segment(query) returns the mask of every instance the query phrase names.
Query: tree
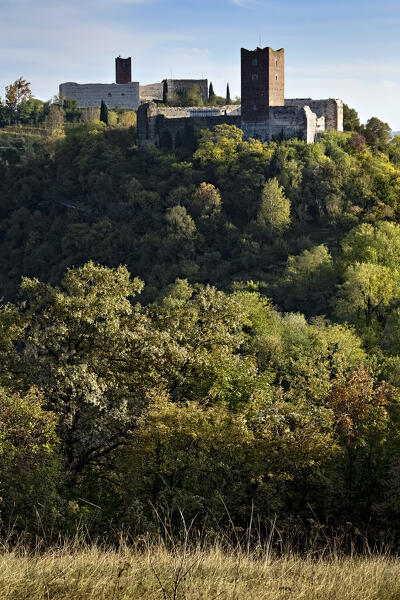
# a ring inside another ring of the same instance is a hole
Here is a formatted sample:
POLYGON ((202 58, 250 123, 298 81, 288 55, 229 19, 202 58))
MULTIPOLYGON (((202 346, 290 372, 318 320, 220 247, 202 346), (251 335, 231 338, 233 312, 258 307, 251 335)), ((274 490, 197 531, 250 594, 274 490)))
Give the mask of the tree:
POLYGON ((6 93, 6 103, 8 107, 11 111, 15 113, 19 105, 23 100, 27 100, 33 96, 30 89, 30 82, 28 82, 20 76, 14 83, 9 85, 5 87, 6 93))
POLYGON ((159 344, 150 342, 152 334, 146 327, 146 319, 142 311, 131 303, 131 299, 142 290, 143 284, 137 279, 131 280, 126 268, 120 267, 114 270, 89 263, 82 267, 68 270, 58 289, 34 279, 23 279, 20 292, 28 301, 17 306, 17 311, 4 307, 0 313, 1 330, 6 332, 13 346, 5 345, 1 362, 7 363, 14 378, 23 386, 35 384, 42 389, 48 407, 57 415, 59 435, 65 460, 65 467, 71 482, 75 482, 88 465, 99 464, 117 447, 125 442, 147 400, 147 395, 154 382, 148 359, 159 344), (17 355, 11 348, 18 343, 17 355))
POLYGON ((279 184, 277 177, 269 180, 265 183, 262 193, 260 205, 257 216, 257 224, 272 232, 280 233, 289 227, 291 221, 290 216, 290 211, 291 203, 285 196, 283 188, 279 184))
POLYGON ((380 150, 384 150, 391 139, 391 130, 390 125, 386 123, 375 117, 373 117, 368 120, 366 124, 361 127, 361 132, 364 136, 368 145, 375 149, 380 150))
POLYGON ((388 406, 395 392, 395 388, 385 382, 376 383, 368 367, 361 367, 348 375, 345 381, 336 381, 327 399, 327 407, 333 411, 335 426, 338 438, 346 454, 346 483, 347 509, 354 514, 354 497, 357 486, 360 495, 359 502, 365 503, 367 494, 374 496, 374 483, 379 486, 377 479, 373 462, 373 448, 380 445, 388 429, 389 421, 388 406), (355 481, 355 475, 356 459, 360 459, 360 451, 365 455, 358 470, 358 482, 355 481), (366 478, 366 473, 370 473, 370 477, 366 478))
POLYGON ((0 387, 0 485, 1 529, 8 527, 11 520, 17 528, 21 527, 27 530, 36 525, 40 514, 41 527, 45 526, 56 503, 60 459, 58 452, 59 442, 56 434, 57 416, 45 407, 46 401, 42 393, 33 387, 20 394, 0 387))
POLYGON ((396 271, 400 271, 400 225, 392 222, 380 222, 375 225, 368 223, 364 223, 353 229, 345 236, 341 243, 342 249, 342 254, 341 261, 346 267, 355 262, 364 263, 371 263, 388 267, 392 272, 396 271))
POLYGON ((379 322, 383 322, 388 308, 392 302, 400 297, 400 284, 398 271, 394 272, 386 266, 368 263, 354 263, 346 269, 345 278, 337 302, 337 313, 344 318, 349 317, 356 321, 360 321, 368 326, 372 324, 372 319, 376 318, 379 322))
POLYGON ((297 404, 305 402, 309 407, 321 403, 326 397, 336 379, 343 379, 347 374, 365 361, 365 354, 361 347, 361 341, 349 327, 341 325, 332 325, 323 318, 314 319, 313 324, 308 323, 303 315, 296 313, 282 315, 272 308, 271 303, 257 291, 239 291, 234 294, 235 300, 239 303, 245 314, 243 321, 246 338, 243 344, 242 352, 246 352, 256 357, 258 371, 268 375, 275 388, 275 396, 297 404))
POLYGON ((190 210, 195 218, 215 216, 217 214, 221 212, 221 205, 222 207, 221 197, 218 189, 211 184, 202 182, 193 195, 190 210))
POLYGON ((212 82, 210 82, 209 87, 209 101, 212 102, 214 101, 215 95, 215 94, 212 82))
POLYGON ((366 148, 366 140, 364 136, 358 133, 354 133, 348 138, 347 142, 348 146, 355 152, 362 153, 364 153, 366 148))
POLYGON ((44 117, 49 108, 47 104, 40 100, 35 98, 28 98, 30 99, 25 99, 20 102, 17 109, 17 116, 18 122, 23 123, 32 123, 36 124, 40 122, 44 117))
POLYGON ((107 125, 108 125, 109 118, 108 115, 108 108, 104 100, 101 101, 100 114, 100 121, 101 121, 107 125))
POLYGON ((336 281, 332 258, 326 245, 314 246, 311 250, 304 250, 299 256, 289 256, 282 284, 282 304, 288 310, 300 310, 308 315, 325 314, 329 308, 329 304, 334 293, 336 281))
POLYGON ((57 105, 50 105, 48 113, 45 118, 45 123, 46 127, 47 127, 53 131, 61 130, 62 132, 62 127, 64 123, 65 117, 65 113, 63 109, 57 105))
POLYGON ((226 103, 227 105, 231 104, 231 100, 230 91, 229 83, 227 83, 226 94, 226 103))
POLYGON ((360 122, 358 114, 356 110, 349 107, 345 102, 343 105, 343 125, 344 131, 348 131, 355 132, 359 131, 360 126, 360 122))

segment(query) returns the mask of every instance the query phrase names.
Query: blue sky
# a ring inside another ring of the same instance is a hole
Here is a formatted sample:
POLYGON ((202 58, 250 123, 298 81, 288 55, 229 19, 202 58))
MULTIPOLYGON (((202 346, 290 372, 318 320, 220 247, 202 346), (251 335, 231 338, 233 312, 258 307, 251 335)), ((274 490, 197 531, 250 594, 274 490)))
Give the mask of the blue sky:
POLYGON ((230 82, 232 96, 240 93, 240 47, 255 48, 261 40, 263 46, 284 47, 286 55, 286 97, 338 97, 357 109, 363 121, 374 115, 388 122, 396 130, 400 130, 400 2, 389 0, 339 0, 327 2, 311 0, 153 0, 0 0, 0 95, 4 97, 4 86, 21 75, 30 81, 35 96, 48 99, 58 92, 58 84, 66 81, 89 82, 114 82, 114 58, 118 55, 133 57, 133 80, 148 84, 169 77, 206 77, 213 82, 216 93, 224 94, 226 82, 230 82))

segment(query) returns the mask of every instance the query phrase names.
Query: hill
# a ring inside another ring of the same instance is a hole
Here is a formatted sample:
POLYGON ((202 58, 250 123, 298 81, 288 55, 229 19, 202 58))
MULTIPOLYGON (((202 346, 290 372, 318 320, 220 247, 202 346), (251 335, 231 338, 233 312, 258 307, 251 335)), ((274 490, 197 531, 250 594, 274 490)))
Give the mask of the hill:
POLYGON ((135 128, 113 128, 93 120, 52 136, 6 134, 0 157, 0 280, 3 302, 0 311, 0 447, 2 534, 15 522, 15 534, 51 543, 85 525, 88 536, 118 544, 121 530, 145 536, 167 521, 171 539, 180 532, 183 518, 205 533, 243 530, 257 521, 261 538, 266 536, 265 523, 275 519, 280 541, 288 532, 296 550, 339 538, 344 546, 383 543, 400 532, 400 498, 398 489, 400 356, 400 141, 349 133, 327 132, 313 146, 297 140, 264 144, 257 140, 242 141, 242 131, 225 124, 203 132, 195 147, 167 153, 153 147, 137 151, 135 128))

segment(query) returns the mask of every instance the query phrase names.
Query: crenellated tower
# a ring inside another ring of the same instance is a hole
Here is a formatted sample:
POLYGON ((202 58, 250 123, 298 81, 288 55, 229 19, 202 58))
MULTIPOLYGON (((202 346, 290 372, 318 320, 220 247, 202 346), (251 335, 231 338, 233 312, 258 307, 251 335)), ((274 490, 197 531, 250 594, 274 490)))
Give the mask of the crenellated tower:
POLYGON ((284 106, 285 102, 284 97, 284 48, 274 51, 271 47, 262 48, 258 47, 252 51, 242 48, 241 51, 241 84, 242 118, 245 122, 253 123, 267 121, 269 118, 269 107, 284 106))
POLYGON ((121 58, 120 56, 115 59, 116 73, 116 84, 126 84, 132 82, 131 75, 131 57, 125 58, 121 58))

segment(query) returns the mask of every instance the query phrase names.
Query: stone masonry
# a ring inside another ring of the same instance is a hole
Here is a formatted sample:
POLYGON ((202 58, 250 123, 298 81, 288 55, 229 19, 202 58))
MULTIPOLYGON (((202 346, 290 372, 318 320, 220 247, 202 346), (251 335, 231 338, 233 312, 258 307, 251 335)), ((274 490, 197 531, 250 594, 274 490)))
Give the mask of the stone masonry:
POLYGON ((116 69, 116 83, 107 84, 101 83, 94 83, 80 84, 73 82, 68 82, 60 84, 59 89, 59 94, 67 99, 76 100, 79 108, 100 107, 102 100, 106 103, 107 107, 112 109, 116 108, 137 110, 140 104, 139 91, 139 82, 131 82, 131 58, 124 58, 118 57, 115 59, 116 69))
POLYGON ((268 47, 258 48, 252 51, 241 48, 241 86, 242 102, 241 106, 212 107, 204 109, 194 107, 182 109, 172 109, 160 107, 153 103, 142 104, 138 111, 138 145, 155 144, 162 147, 175 147, 177 138, 181 142, 183 132, 190 128, 195 132, 202 128, 211 128, 220 123, 235 124, 243 130, 245 139, 253 137, 265 141, 276 139, 289 139, 295 137, 312 144, 318 136, 326 130, 343 131, 343 101, 336 99, 317 100, 307 99, 284 99, 284 48, 276 51, 268 47))
POLYGON ((125 58, 121 58, 120 56, 115 59, 116 67, 116 84, 125 84, 131 82, 131 57, 125 58))
POLYGON ((203 101, 208 101, 208 79, 202 79, 198 80, 192 79, 164 79, 163 82, 144 85, 140 85, 140 99, 143 101, 153 102, 152 101, 165 103, 172 102, 179 102, 179 100, 185 93, 190 94, 194 88, 197 88, 203 101))
POLYGON ((201 107, 161 107, 154 103, 146 103, 141 105, 138 111, 137 125, 138 129, 138 146, 143 147, 150 144, 160 147, 173 148, 183 144, 184 138, 196 136, 203 129, 211 128, 218 124, 226 123, 240 127, 241 123, 240 111, 237 106, 232 105, 220 107, 205 108, 201 107))
POLYGON ((90 84, 80 84, 71 82, 60 84, 59 89, 60 95, 68 99, 76 100, 79 108, 100 107, 102 99, 110 109, 117 108, 137 110, 140 104, 139 95, 139 82, 132 82, 125 84, 102 84, 98 83, 90 84))

